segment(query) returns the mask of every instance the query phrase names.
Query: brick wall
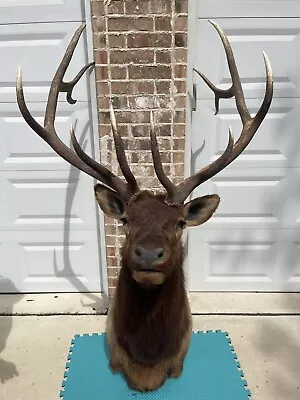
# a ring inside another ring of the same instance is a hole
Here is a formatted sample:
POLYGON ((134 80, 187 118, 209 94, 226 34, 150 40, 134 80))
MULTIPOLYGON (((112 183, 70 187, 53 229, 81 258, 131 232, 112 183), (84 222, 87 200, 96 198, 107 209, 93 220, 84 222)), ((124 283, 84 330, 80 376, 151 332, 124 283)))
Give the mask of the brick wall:
MULTIPOLYGON (((120 132, 126 144, 128 160, 141 188, 160 188, 153 169, 149 138, 150 127, 149 122, 150 109, 155 111, 156 129, 164 169, 175 183, 183 178, 185 130, 186 76, 187 42, 187 14, 188 0, 112 0, 109 6, 104 5, 104 0, 91 0, 94 47, 99 115, 99 127, 101 158, 103 163, 115 173, 120 173, 114 152, 108 107, 110 97, 112 99, 120 132)), ((119 270, 119 249, 123 238, 118 224, 113 220, 105 218, 109 292, 113 294, 119 270)))

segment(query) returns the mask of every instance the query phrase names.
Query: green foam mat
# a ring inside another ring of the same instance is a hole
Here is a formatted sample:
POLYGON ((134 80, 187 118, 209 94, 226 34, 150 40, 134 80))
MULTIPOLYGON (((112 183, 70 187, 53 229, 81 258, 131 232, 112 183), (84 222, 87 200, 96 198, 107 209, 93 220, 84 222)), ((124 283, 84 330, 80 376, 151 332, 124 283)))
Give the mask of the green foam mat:
POLYGON ((230 340, 227 332, 215 331, 193 333, 191 342, 187 356, 185 360, 183 372, 180 378, 174 379, 168 379, 162 387, 152 392, 140 393, 129 388, 122 374, 113 374, 109 367, 109 356, 105 334, 82 335, 76 335, 72 341, 60 396, 65 400, 119 400, 134 399, 161 400, 193 399, 198 400, 248 400, 251 395, 230 340))

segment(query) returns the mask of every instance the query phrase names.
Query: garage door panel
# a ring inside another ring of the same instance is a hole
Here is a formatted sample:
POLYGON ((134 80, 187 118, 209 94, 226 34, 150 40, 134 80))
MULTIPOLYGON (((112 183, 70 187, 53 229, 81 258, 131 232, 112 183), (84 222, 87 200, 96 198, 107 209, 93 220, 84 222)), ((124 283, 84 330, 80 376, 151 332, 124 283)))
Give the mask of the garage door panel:
MULTIPOLYGON (((16 104, 6 103, 0 103, 0 139, 2 144, 0 150, 0 171, 7 170, 69 170, 71 166, 55 153, 46 142, 39 137, 25 122, 16 104)), ((75 128, 75 132, 80 144, 84 143, 85 151, 92 156, 95 152, 93 147, 94 137, 88 103, 78 103, 72 106, 66 103, 61 103, 58 107, 55 126, 58 134, 62 141, 69 146, 70 144, 70 129, 71 123, 75 128)), ((28 106, 34 118, 41 124, 43 124, 45 108, 45 104, 41 103, 28 103, 28 106)))
POLYGON ((196 0, 196 11, 198 18, 215 18, 219 17, 223 18, 238 17, 244 18, 245 17, 281 17, 279 18, 288 17, 293 17, 296 15, 300 15, 300 5, 298 0, 226 0, 226 2, 218 0, 196 0))
POLYGON ((0 8, 1 22, 9 24, 23 23, 44 22, 69 21, 82 21, 84 14, 84 1, 72 0, 1 0, 0 8))
MULTIPOLYGON (((46 101, 52 79, 71 38, 76 30, 80 25, 80 23, 58 23, 44 24, 4 25, 0 25, 0 58, 7 61, 1 65, 0 90, 1 102, 16 102, 16 97, 15 92, 16 76, 19 66, 22 66, 24 92, 26 100, 31 101, 46 101)), ((85 48, 86 44, 83 36, 80 40, 77 46, 69 68, 66 74, 66 81, 74 78, 84 64, 88 62, 85 48)), ((86 86, 88 79, 84 76, 75 88, 73 97, 79 101, 87 101, 87 96, 86 86)), ((65 95, 61 94, 59 99, 65 102, 65 95)))
MULTIPOLYGON (((252 140, 245 150, 228 168, 237 168, 262 167, 266 168, 275 167, 300 167, 300 148, 298 144, 299 140, 300 112, 300 99, 274 99, 268 114, 252 140)), ((236 141, 241 133, 242 126, 234 100, 223 100, 220 104, 220 110, 217 116, 214 115, 214 100, 199 100, 197 103, 197 111, 193 113, 193 158, 194 168, 198 169, 203 165, 207 164, 221 155, 227 146, 229 125, 231 126, 236 141)), ((261 101, 253 99, 246 99, 247 106, 253 116, 260 107, 261 101)))
POLYGON ((4 216, 0 223, 0 229, 15 230, 63 229, 65 227, 70 227, 67 229, 96 229, 97 224, 96 211, 96 204, 93 192, 93 179, 84 175, 73 169, 70 174, 66 172, 36 171, 12 172, 6 173, 4 178, 0 173, 0 182, 4 192, 6 193, 4 199, 6 203, 2 203, 2 207, 5 211, 4 216))
POLYGON ((195 265, 189 272, 189 286, 191 290, 243 290, 273 291, 278 290, 300 290, 299 273, 299 230, 240 230, 236 229, 218 232, 202 227, 197 233, 189 236, 189 251, 195 265))
POLYGON ((216 212, 210 220, 206 223, 210 228, 219 229, 237 228, 242 229, 246 229, 251 228, 255 229, 300 228, 299 208, 300 188, 300 168, 283 169, 252 168, 250 169, 242 169, 238 171, 227 169, 223 171, 209 181, 203 184, 193 192, 194 197, 215 193, 221 197, 221 202, 216 212))
MULTIPOLYGON (((228 36, 232 46, 246 97, 263 99, 265 88, 265 71, 262 54, 264 50, 271 60, 274 79, 274 97, 299 97, 300 91, 299 39, 300 27, 300 18, 275 20, 262 18, 258 19, 228 19, 216 20, 228 36)), ((232 84, 223 48, 218 35, 213 27, 205 20, 197 20, 196 31, 196 38, 197 48, 202 50, 194 53, 194 67, 207 75, 212 82, 221 88, 227 88, 232 84)), ((203 99, 212 98, 214 94, 203 84, 202 79, 195 74, 194 80, 198 87, 197 97, 203 99)))
MULTIPOLYGON (((11 255, 10 259, 4 258, 3 278, 13 281, 17 291, 30 292, 35 292, 37 287, 42 291, 52 292, 81 291, 79 292, 92 291, 99 291, 100 280, 95 277, 99 277, 99 266, 100 264, 99 255, 95 250, 97 247, 97 235, 92 231, 73 231, 69 233, 61 230, 52 232, 40 230, 39 232, 30 232, 26 231, 6 233, 3 243, 4 251, 11 255), (13 265, 23 265, 22 269, 16 273, 13 265)), ((8 292, 10 286, 6 285, 8 292)), ((4 235, 0 230, 0 236, 4 235)))

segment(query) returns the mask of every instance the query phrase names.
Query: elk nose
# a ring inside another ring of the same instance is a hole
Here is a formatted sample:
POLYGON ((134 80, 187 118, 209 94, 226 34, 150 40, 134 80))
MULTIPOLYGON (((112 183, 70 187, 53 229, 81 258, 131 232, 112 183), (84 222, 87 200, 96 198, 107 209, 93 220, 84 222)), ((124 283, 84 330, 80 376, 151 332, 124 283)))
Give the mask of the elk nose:
POLYGON ((134 256, 135 258, 138 262, 142 262, 147 264, 147 266, 152 266, 153 263, 158 261, 163 258, 164 254, 164 248, 146 249, 140 246, 137 246, 134 251, 134 256))

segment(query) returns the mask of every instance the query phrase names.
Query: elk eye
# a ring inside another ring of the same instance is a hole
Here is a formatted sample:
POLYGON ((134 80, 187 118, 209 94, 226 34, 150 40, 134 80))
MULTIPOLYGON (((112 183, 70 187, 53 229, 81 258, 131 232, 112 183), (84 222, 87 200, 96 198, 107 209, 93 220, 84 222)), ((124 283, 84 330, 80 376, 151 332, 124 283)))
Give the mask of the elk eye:
POLYGON ((180 229, 184 229, 186 225, 186 222, 184 220, 180 220, 177 225, 178 228, 180 229))
POLYGON ((119 220, 122 222, 123 226, 127 224, 128 222, 127 218, 125 217, 123 217, 119 220))

